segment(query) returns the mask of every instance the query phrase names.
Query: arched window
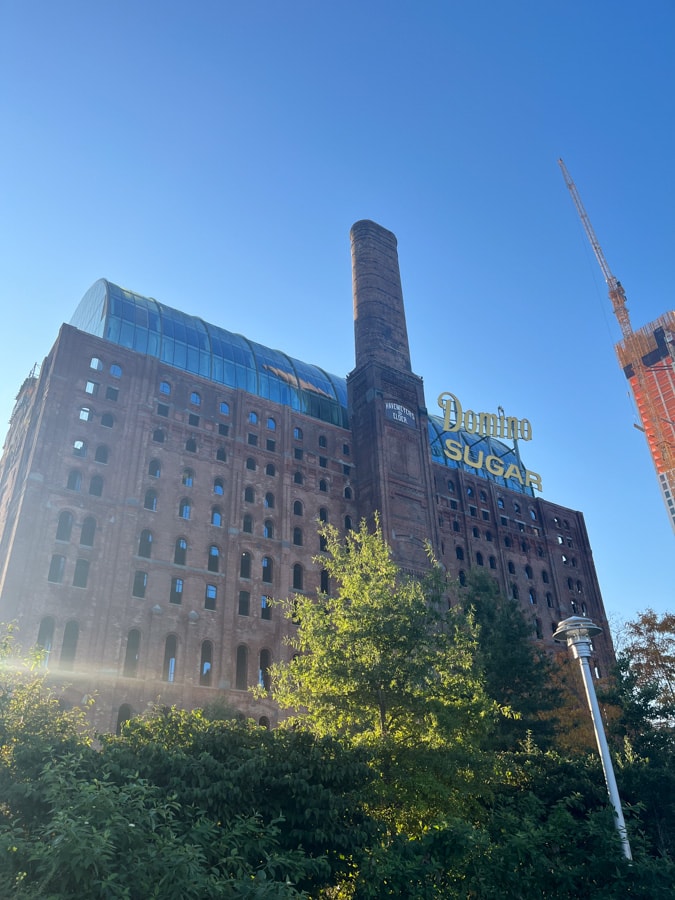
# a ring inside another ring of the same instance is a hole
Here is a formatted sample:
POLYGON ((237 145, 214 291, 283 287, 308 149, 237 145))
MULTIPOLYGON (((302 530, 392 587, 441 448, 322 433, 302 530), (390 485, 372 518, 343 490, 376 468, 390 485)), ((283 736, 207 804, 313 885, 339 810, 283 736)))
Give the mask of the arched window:
POLYGON ((249 552, 246 551, 241 554, 240 561, 240 577, 248 579, 251 577, 251 556, 249 552))
POLYGON ((301 428, 296 426, 293 430, 293 436, 295 440, 302 440, 303 438, 303 433, 301 428))
POLYGON ((152 437, 152 441, 158 443, 165 443, 165 434, 164 430, 160 428, 156 428, 153 432, 152 437))
POLYGON ((248 419, 250 424, 258 424, 258 415, 255 411, 250 411, 248 419))
POLYGON ((38 634, 37 643, 37 647, 41 650, 40 665, 45 668, 48 666, 53 645, 54 627, 54 619, 51 617, 46 617, 41 620, 38 634))
POLYGON ((579 579, 578 581, 577 579, 576 586, 577 593, 581 593, 583 592, 583 588, 582 583, 579 579))
POLYGON ((211 524, 218 527, 222 527, 222 514, 220 508, 216 506, 214 506, 211 511, 211 524))
POLYGON ((211 685, 212 680, 213 646, 211 642, 207 640, 202 642, 201 651, 199 681, 200 685, 205 686, 211 685))
POLYGON ((515 566, 513 562, 509 560, 508 565, 508 572, 511 574, 515 574, 515 566))
POLYGON ((266 690, 270 690, 271 682, 269 669, 271 665, 271 654, 269 650, 265 649, 260 651, 259 662, 259 671, 258 684, 266 690))
POLYGON ((161 474, 161 468, 160 463, 158 459, 152 459, 149 464, 148 469, 148 473, 150 477, 159 478, 161 474))
POLYGON ((175 681, 176 673, 177 649, 177 639, 175 635, 168 635, 165 642, 165 649, 162 672, 162 679, 171 683, 175 681))
POLYGON ((219 557, 220 559, 219 548, 215 545, 211 545, 209 548, 208 555, 207 570, 213 572, 219 572, 219 557))
POLYGON ((112 377, 119 379, 122 375, 122 368, 117 364, 111 364, 110 369, 110 373, 112 377))
POLYGON ((460 585, 462 586, 466 586, 466 574, 464 570, 460 570, 458 576, 460 585))
POLYGON ((171 395, 171 384, 164 380, 160 382, 159 391, 163 394, 167 396, 171 395))
POLYGON ((489 565, 490 569, 496 569, 496 559, 494 556, 490 556, 489 559, 489 565))
POLYGON ((534 604, 533 605, 537 603, 536 593, 534 589, 530 588, 528 592, 528 597, 530 604, 534 604))
POLYGON ((270 721, 268 717, 266 716, 261 716, 259 719, 258 724, 259 726, 268 730, 270 729, 270 721))
POLYGON ((479 493, 479 497, 482 502, 487 502, 487 498, 486 493, 483 489, 479 493))
POLYGON ((267 620, 271 620, 271 613, 272 607, 270 602, 271 598, 264 594, 261 598, 261 619, 267 620))
POLYGON ((216 610, 217 596, 217 586, 212 584, 207 584, 205 590, 205 595, 204 608, 211 611, 216 610))
POLYGON ((548 570, 542 570, 542 579, 543 583, 549 583, 549 575, 547 571, 548 570))
POLYGON ((497 500, 497 504, 500 509, 504 509, 505 503, 504 505, 504 501, 502 497, 498 497, 497 500))
POLYGON ((448 478, 447 485, 448 492, 453 493, 455 492, 455 485, 453 480, 448 478))
POLYGON ((146 510, 155 511, 157 510, 157 493, 153 490, 150 489, 146 491, 144 499, 144 507, 146 510))
POLYGON ((179 565, 186 565, 186 558, 188 545, 186 539, 180 536, 175 542, 174 557, 174 564, 179 565))
POLYGON ((235 689, 240 690, 247 690, 248 686, 248 648, 244 645, 238 645, 236 653, 236 662, 235 689))
POLYGON ((101 425, 108 428, 112 428, 114 425, 114 417, 111 413, 107 412, 102 415, 101 420, 101 425))
POLYGON ((526 565, 525 568, 525 572, 526 576, 528 579, 532 579, 533 575, 533 571, 531 567, 532 566, 526 565))
POLYGON ((276 424, 275 419, 271 417, 267 419, 267 428, 270 430, 275 431, 276 429, 276 424))
POLYGON ((304 577, 303 568, 301 564, 297 563, 293 565, 293 572, 292 585, 295 590, 302 590, 303 588, 304 577))
POLYGON ((171 583, 170 598, 170 603, 178 605, 182 603, 182 599, 184 583, 182 578, 173 578, 171 583))
POLYGON ((328 594, 330 585, 329 582, 329 575, 327 570, 322 569, 320 573, 320 591, 325 594, 328 594))
POLYGON ((73 517, 71 513, 67 511, 64 511, 60 513, 57 525, 56 534, 56 540, 61 541, 69 541, 71 537, 73 521, 73 517))
POLYGON ((265 473, 268 476, 275 476, 276 472, 274 464, 270 463, 266 464, 265 473))
POLYGON ((195 475, 194 471, 190 468, 184 468, 182 475, 182 484, 185 486, 192 487, 194 483, 194 479, 195 475))
POLYGON ((82 476, 78 470, 71 470, 69 473, 66 486, 68 490, 75 491, 81 491, 82 476))
POLYGON ((510 548, 511 548, 512 544, 512 540, 510 536, 509 537, 508 535, 504 537, 504 543, 505 547, 510 548))
POLYGON ((221 401, 219 405, 219 410, 221 415, 228 416, 230 413, 230 408, 229 404, 225 401, 221 401))
POLYGON ((62 583, 65 570, 65 557, 55 553, 51 558, 48 574, 48 581, 52 583, 58 584, 62 583))
POLYGON ((133 717, 133 711, 130 705, 125 703, 119 707, 116 726, 116 735, 120 736, 124 724, 133 717))
POLYGON ((84 519, 81 529, 80 540, 80 545, 90 547, 94 546, 94 540, 96 528, 96 520, 92 517, 88 517, 84 519))
POLYGON ((242 528, 242 532, 251 534, 253 531, 253 520, 251 514, 245 514, 243 518, 243 523, 242 528))
POLYGON ((302 472, 298 471, 297 470, 294 474, 294 478, 293 479, 295 484, 303 484, 304 478, 302 472))
POLYGON ((221 446, 217 448, 216 453, 216 461, 226 462, 226 453, 225 448, 221 446))
POLYGON ((323 507, 319 509, 319 521, 323 523, 327 523, 328 521, 328 514, 326 508, 323 508, 323 507))
POLYGON ((322 478, 319 482, 319 488, 320 492, 327 492, 327 482, 323 479, 322 478))
POLYGON ((297 516, 303 516, 303 506, 301 501, 296 500, 293 505, 293 514, 297 516))
POLYGON ((253 503, 255 498, 254 489, 252 486, 246 486, 244 493, 244 501, 248 503, 253 503))
POLYGON ((90 368, 96 371, 103 371, 103 364, 100 359, 96 357, 92 357, 90 361, 90 368))
POLYGON ((183 498, 180 502, 179 507, 179 515, 182 519, 189 520, 191 516, 191 504, 187 498, 183 498))
POLYGON ((345 516, 344 524, 344 528, 346 532, 352 530, 352 520, 351 516, 345 516))
POLYGON ((553 608, 553 598, 551 593, 547 591, 546 596, 546 600, 548 609, 549 608, 553 608))
POLYGON ((464 551, 462 547, 457 545, 456 550, 456 558, 459 560, 464 560, 464 551))
POLYGON ((273 560, 269 557, 264 557, 262 561, 262 581, 265 583, 272 583, 273 579, 273 560))
POLYGON ((216 478, 214 481, 213 490, 216 495, 222 496, 224 493, 224 481, 220 478, 216 478))
POLYGON ((267 492, 265 496, 264 504, 265 508, 272 509, 275 507, 275 498, 273 493, 267 492))
POLYGON ((89 494, 93 496, 102 496, 103 490, 103 480, 102 476, 98 475, 93 475, 90 481, 89 490, 89 494))
POLYGON ((475 538, 480 538, 480 532, 478 528, 474 526, 472 529, 472 536, 475 538))
POLYGON ((251 471, 255 471, 256 469, 256 462, 254 458, 250 457, 249 456, 246 460, 246 469, 251 471))
POLYGON ((327 439, 325 435, 319 435, 318 442, 319 447, 322 448, 326 448, 327 446, 327 439))
POLYGON ((303 546, 303 535, 302 530, 298 527, 293 528, 293 544, 297 546, 303 546))
POLYGON ((484 561, 482 553, 478 552, 476 555, 476 562, 478 566, 482 566, 484 565, 484 561))
POLYGON ((197 452, 197 443, 194 438, 190 438, 186 441, 185 448, 186 452, 195 453, 197 452))
POLYGON ((534 509, 530 508, 529 513, 531 520, 536 521, 537 517, 536 513, 534 509))
POLYGON ((123 667, 123 675, 126 677, 137 677, 140 646, 140 631, 137 629, 133 629, 128 632, 125 656, 123 667))
POLYGON ((107 464, 109 460, 109 448, 105 445, 100 445, 96 448, 95 455, 95 462, 103 464, 107 464))
POLYGON ((493 537, 491 531, 487 530, 485 534, 485 538, 487 542, 491 542, 493 541, 493 537))
POLYGON ((327 551, 328 546, 327 537, 323 534, 319 534, 319 549, 321 553, 327 551))
POLYGON ((60 659, 60 666, 64 669, 73 670, 74 664, 79 634, 79 627, 77 622, 73 621, 69 621, 65 626, 60 659))
POLYGON ((344 498, 347 499, 352 499, 352 491, 351 487, 347 486, 344 489, 344 498))
POLYGON ((198 407, 201 406, 201 397, 199 393, 193 390, 190 395, 190 403, 193 405, 198 407))
POLYGON ((132 596, 138 598, 143 599, 145 596, 147 587, 148 577, 147 573, 143 571, 135 571, 132 589, 132 596))
POLYGON ((240 591, 239 594, 238 610, 238 614, 242 616, 250 616, 250 593, 247 591, 240 591))
POLYGON ((138 556, 146 558, 150 558, 151 556, 153 536, 151 532, 147 529, 142 531, 139 539, 138 556))
POLYGON ((270 539, 274 538, 274 523, 270 520, 265 520, 263 528, 263 537, 270 539))
POLYGON ((516 584, 512 584, 511 587, 511 594, 513 599, 519 599, 519 592, 518 587, 516 584))

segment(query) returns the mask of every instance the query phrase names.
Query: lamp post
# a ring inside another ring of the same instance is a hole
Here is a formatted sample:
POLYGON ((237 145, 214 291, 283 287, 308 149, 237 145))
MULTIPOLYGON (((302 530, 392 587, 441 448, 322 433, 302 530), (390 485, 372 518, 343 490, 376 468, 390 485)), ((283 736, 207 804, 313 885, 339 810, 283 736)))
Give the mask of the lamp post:
POLYGON ((602 628, 594 624, 592 620, 583 616, 572 616, 560 622, 553 638, 559 642, 566 642, 574 658, 579 660, 583 680, 609 796, 615 815, 615 825, 620 837, 624 856, 631 861, 632 856, 610 753, 605 734, 589 663, 592 651, 591 638, 602 632, 602 628))

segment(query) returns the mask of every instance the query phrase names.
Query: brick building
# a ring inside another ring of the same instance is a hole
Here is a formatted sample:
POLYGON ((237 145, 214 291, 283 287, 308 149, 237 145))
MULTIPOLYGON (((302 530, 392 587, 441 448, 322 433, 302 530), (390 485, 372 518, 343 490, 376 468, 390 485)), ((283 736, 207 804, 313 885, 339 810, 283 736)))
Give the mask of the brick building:
MULTIPOLYGON (((0 621, 16 621, 21 645, 44 647, 47 666, 68 684, 74 700, 97 694, 94 718, 102 731, 155 702, 197 708, 217 698, 264 723, 275 724, 278 715, 271 701, 253 701, 246 688, 262 679, 270 662, 290 652, 282 640, 290 626, 266 598, 330 589, 326 573, 313 560, 321 550, 315 521, 325 519, 345 530, 377 510, 398 564, 413 573, 424 569, 427 538, 450 573, 463 582, 470 567, 484 567, 510 596, 520 598, 536 638, 548 643, 559 619, 583 612, 607 626, 582 513, 536 498, 516 444, 500 439, 479 428, 475 417, 459 429, 454 405, 445 419, 427 413, 421 377, 412 373, 394 234, 365 220, 352 228, 356 365, 346 380, 104 281, 91 287, 41 366, 20 388, 0 464, 0 621)), ((596 666, 604 669, 612 655, 608 637, 598 640, 596 666)))

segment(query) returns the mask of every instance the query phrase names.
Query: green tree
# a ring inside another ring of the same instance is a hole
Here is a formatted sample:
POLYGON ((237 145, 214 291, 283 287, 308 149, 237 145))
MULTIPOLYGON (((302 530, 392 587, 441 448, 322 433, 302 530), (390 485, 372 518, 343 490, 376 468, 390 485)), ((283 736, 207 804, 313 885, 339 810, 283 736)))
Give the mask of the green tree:
POLYGON ((659 617, 652 608, 647 610, 625 624, 625 643, 622 653, 630 662, 630 668, 637 685, 648 685, 657 689, 654 703, 660 705, 661 711, 668 718, 672 720, 675 710, 675 614, 666 613, 659 617))

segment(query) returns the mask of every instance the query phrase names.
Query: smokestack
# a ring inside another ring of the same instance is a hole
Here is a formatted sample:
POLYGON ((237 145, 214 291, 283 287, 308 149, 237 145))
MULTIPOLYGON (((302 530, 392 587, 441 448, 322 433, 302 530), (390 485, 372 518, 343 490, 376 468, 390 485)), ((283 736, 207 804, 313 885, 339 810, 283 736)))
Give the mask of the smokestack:
POLYGON ((356 369, 370 361, 399 371, 412 372, 397 251, 397 241, 394 234, 370 220, 361 220, 354 224, 351 230, 351 238, 355 339, 355 359, 356 369))

